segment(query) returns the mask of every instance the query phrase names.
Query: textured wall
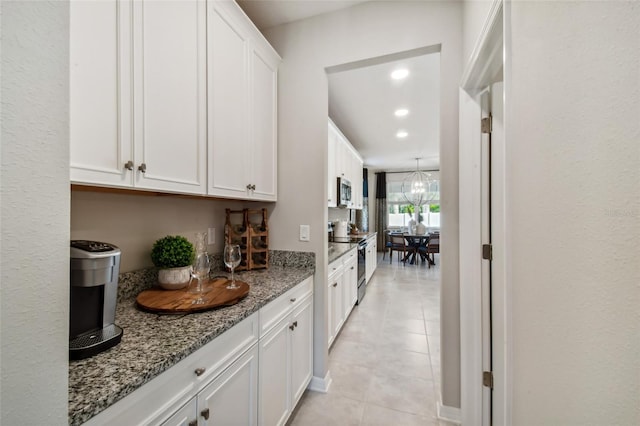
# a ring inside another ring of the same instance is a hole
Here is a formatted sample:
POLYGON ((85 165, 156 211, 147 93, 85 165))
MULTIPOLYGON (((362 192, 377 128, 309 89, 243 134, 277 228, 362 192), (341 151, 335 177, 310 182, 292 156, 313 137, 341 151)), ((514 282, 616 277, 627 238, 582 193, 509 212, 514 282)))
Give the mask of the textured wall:
POLYGON ((1 93, 2 103, 1 233, 0 334, 0 423, 4 425, 31 424, 67 425, 69 254, 69 162, 68 137, 69 18, 68 3, 63 1, 1 1, 2 69, 1 93))
POLYGON ((640 425, 640 168, 640 2, 512 2, 507 17, 511 35, 507 37, 506 107, 508 207, 510 217, 513 354, 513 423, 517 425, 640 425))

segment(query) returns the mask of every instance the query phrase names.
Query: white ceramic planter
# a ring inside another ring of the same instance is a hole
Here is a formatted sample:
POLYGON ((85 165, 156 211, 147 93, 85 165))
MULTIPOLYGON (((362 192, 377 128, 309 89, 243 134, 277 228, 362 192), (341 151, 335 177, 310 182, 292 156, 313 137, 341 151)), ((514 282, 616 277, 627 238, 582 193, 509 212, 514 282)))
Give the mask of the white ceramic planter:
POLYGON ((191 278, 191 266, 182 267, 165 269, 160 269, 158 272, 158 283, 161 288, 169 290, 175 290, 184 288, 188 286, 191 278))

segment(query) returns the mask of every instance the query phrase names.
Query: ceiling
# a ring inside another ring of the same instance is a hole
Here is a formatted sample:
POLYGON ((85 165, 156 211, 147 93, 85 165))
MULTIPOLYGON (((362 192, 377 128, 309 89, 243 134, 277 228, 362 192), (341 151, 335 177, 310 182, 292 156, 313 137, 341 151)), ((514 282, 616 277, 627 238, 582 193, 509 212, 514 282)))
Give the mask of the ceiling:
MULTIPOLYGON (((421 169, 439 169, 439 107, 440 55, 437 49, 424 48, 337 66, 327 70, 329 90, 329 115, 362 156, 366 167, 376 170, 415 170, 417 157, 421 169), (390 79, 391 72, 400 67, 409 69, 409 76, 402 80, 390 79), (394 110, 405 107, 410 113, 404 117, 395 117, 394 110), (409 135, 401 139, 395 136, 400 129, 406 131, 409 135)), ((239 5, 260 30, 353 6, 363 1, 261 0, 238 0, 239 5)))

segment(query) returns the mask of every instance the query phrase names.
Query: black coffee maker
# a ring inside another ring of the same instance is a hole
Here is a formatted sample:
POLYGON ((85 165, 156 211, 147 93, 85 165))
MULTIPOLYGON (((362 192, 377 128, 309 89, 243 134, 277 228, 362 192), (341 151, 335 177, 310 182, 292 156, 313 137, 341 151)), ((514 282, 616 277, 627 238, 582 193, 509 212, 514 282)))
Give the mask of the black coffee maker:
POLYGON ((70 254, 70 331, 69 354, 70 359, 82 359, 92 356, 116 345, 120 342, 123 332, 121 328, 114 324, 117 296, 118 278, 121 252, 119 248, 111 244, 96 241, 72 240, 70 254))

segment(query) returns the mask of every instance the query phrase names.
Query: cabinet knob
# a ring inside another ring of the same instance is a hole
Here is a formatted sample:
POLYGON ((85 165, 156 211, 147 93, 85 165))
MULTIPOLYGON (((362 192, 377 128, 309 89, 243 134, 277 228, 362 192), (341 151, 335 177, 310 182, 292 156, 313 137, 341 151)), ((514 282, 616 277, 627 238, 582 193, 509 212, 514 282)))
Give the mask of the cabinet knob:
POLYGON ((209 418, 210 411, 209 408, 205 408, 207 409, 202 410, 200 414, 206 420, 210 419, 209 418))
POLYGON ((247 190, 251 190, 251 184, 247 184, 246 186, 247 190))
POLYGON ((338 283, 336 281, 333 285, 333 287, 337 287, 338 283))
POLYGON ((291 330, 295 330, 293 329, 295 328, 293 324, 289 326, 290 331, 291 330))
POLYGON ((141 164, 138 168, 138 170, 142 172, 142 173, 146 173, 146 169, 147 169, 146 163, 141 163, 141 164))
POLYGON ((198 376, 201 376, 206 370, 206 368, 198 368, 195 370, 195 374, 198 376))
POLYGON ((195 419, 188 423, 188 426, 197 426, 197 419, 195 419))
POLYGON ((252 184, 251 187, 252 190, 256 190, 256 185, 254 184, 252 184))
POLYGON ((133 170, 134 166, 134 165, 133 161, 129 160, 124 164, 124 168, 127 170, 133 170))
POLYGON ((294 321, 293 324, 294 328, 298 326, 298 322, 296 321, 294 321))
POLYGON ((353 270, 354 268, 352 265, 350 269, 353 270))
POLYGON ((291 302, 293 303, 294 302, 298 299, 296 298, 291 298, 290 301, 291 302))

